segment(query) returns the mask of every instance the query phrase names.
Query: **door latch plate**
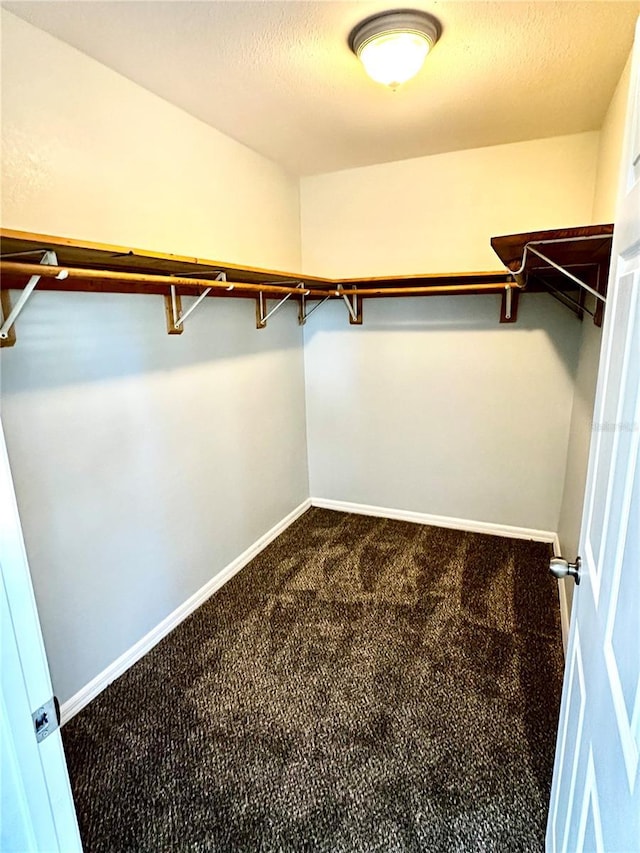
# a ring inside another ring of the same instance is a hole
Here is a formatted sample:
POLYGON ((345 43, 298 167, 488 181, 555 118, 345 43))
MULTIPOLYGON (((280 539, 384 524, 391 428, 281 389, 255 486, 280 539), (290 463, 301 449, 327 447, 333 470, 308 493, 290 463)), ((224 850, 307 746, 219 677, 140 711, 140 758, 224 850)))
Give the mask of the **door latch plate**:
POLYGON ((59 720, 55 697, 51 697, 48 701, 32 713, 32 717, 36 739, 38 743, 42 742, 47 736, 57 730, 59 726, 59 720))

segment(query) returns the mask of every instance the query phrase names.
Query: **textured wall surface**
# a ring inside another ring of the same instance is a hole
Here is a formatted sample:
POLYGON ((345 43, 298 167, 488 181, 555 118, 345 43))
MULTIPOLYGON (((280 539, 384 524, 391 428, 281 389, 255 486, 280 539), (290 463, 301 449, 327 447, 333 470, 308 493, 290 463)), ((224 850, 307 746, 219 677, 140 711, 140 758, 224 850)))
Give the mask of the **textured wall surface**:
POLYGON ((3 226, 48 233, 259 266, 298 270, 300 262, 298 182, 264 158, 77 51, 4 11, 2 15, 2 183, 3 226))
MULTIPOLYGON (((256 332, 254 302, 209 299, 192 315, 182 336, 167 336, 162 297, 36 293, 17 322, 18 345, 2 351, 2 415, 47 652, 57 697, 67 700, 308 496, 302 339, 294 308, 285 307, 263 331, 256 332)), ((3 15, 3 226, 273 266, 299 266, 298 187, 272 164, 61 43, 9 15, 3 15)))
POLYGON ((591 220, 598 141, 597 132, 444 154, 306 178, 301 181, 303 261, 305 272, 338 276, 370 276, 405 273, 487 270, 500 269, 501 265, 490 245, 491 236, 533 230, 588 224, 591 220))
POLYGON ((598 154, 598 163, 594 198, 593 215, 594 222, 614 222, 616 206, 621 184, 621 170, 623 150, 623 141, 631 74, 631 53, 618 83, 601 130, 598 154))

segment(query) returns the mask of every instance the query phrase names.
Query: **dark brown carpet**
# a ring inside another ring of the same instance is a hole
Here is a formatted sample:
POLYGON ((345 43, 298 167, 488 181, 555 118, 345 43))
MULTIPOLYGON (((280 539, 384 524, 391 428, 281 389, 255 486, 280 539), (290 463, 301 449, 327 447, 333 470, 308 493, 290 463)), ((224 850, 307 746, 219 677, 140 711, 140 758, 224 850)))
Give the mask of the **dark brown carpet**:
POLYGON ((66 726, 63 735, 85 850, 92 851, 488 851, 543 850, 563 665, 556 587, 548 573, 548 545, 313 509, 296 522, 245 569, 66 726))

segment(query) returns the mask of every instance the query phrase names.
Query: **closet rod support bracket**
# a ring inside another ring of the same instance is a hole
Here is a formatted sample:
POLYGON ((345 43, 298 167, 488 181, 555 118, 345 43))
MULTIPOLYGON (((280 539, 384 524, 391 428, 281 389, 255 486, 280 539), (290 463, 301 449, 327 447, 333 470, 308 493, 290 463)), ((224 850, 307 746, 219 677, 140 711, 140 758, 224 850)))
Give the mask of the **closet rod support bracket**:
POLYGON ((518 285, 506 284, 502 294, 500 316, 500 324, 516 323, 518 316, 518 309, 520 292, 521 288, 518 285))
POLYGON ((300 326, 305 325, 307 320, 318 308, 329 300, 332 294, 329 294, 323 298, 310 308, 307 308, 307 299, 305 295, 302 295, 299 303, 298 320, 300 326))
MULTIPOLYGON (((181 334, 184 330, 184 322, 201 303, 213 288, 208 287, 197 297, 195 301, 187 310, 183 311, 180 295, 177 293, 175 285, 170 285, 170 295, 165 297, 165 308, 167 323, 167 332, 171 335, 181 334)), ((220 272, 216 274, 214 281, 219 281, 226 282, 226 273, 220 272)), ((232 283, 227 289, 232 290, 234 286, 232 283)))
POLYGON ((344 289, 342 285, 338 285, 337 289, 339 294, 344 301, 347 307, 349 315, 349 323, 352 325, 362 325, 363 321, 362 306, 362 299, 359 299, 356 293, 350 294, 344 289))
POLYGON ((567 269, 554 261, 537 249, 532 248, 533 244, 528 244, 529 251, 536 256, 574 282, 584 291, 590 294, 602 303, 606 303, 606 297, 593 288, 588 284, 573 274, 567 269))
MULTIPOLYGON (((288 292, 282 299, 281 298, 271 310, 267 311, 267 301, 262 291, 260 291, 256 300, 256 328, 260 330, 266 328, 268 319, 276 313, 293 294, 288 292)), ((299 281, 295 286, 301 291, 302 301, 309 292, 304 282, 299 281)))
POLYGON ((518 269, 513 269, 507 265, 507 269, 522 289, 525 285, 526 279, 526 266, 528 253, 532 254, 541 259, 548 265, 575 283, 584 291, 592 295, 603 306, 606 302, 606 296, 575 275, 563 265, 551 259, 547 255, 542 253, 538 247, 589 241, 599 241, 603 239, 602 235, 597 234, 578 237, 554 238, 527 242, 524 246, 521 263, 518 269))
MULTIPOLYGON (((12 346, 15 342, 15 337, 12 333, 13 327, 18 317, 24 308, 41 278, 39 274, 33 274, 18 297, 14 307, 10 308, 5 296, 2 306, 2 323, 0 327, 0 346, 12 346), (7 314, 5 319, 5 309, 7 314)), ((39 263, 58 267, 58 262, 56 252, 51 250, 45 250, 39 263)), ((69 276, 67 270, 61 270, 55 277, 59 280, 63 280, 69 276)))

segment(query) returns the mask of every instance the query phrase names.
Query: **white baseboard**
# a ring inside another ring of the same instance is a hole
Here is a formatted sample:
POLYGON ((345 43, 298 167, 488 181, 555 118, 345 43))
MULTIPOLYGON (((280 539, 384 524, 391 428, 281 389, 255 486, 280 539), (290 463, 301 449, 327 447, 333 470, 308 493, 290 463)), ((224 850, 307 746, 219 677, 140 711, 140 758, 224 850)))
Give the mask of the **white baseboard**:
POLYGON ((261 537, 231 563, 223 569, 154 628, 68 700, 61 705, 61 726, 67 722, 109 685, 149 651, 163 638, 245 566, 312 505, 308 498, 261 537))
POLYGON ((434 526, 506 537, 553 543, 557 540, 557 533, 550 531, 520 527, 480 521, 435 515, 410 511, 311 497, 311 506, 352 513, 393 519, 434 526))

